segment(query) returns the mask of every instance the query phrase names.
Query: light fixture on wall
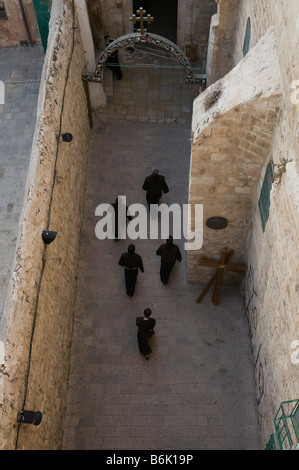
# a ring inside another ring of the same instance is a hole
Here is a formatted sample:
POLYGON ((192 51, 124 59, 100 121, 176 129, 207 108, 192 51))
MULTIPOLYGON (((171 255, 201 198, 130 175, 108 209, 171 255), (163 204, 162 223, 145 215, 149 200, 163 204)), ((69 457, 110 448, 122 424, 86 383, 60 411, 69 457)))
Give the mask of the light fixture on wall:
POLYGON ((35 424, 33 425, 37 426, 41 423, 42 417, 42 413, 39 411, 34 412, 36 411, 21 410, 23 411, 19 411, 17 417, 17 421, 20 423, 35 424))
POLYGON ((66 133, 62 134, 62 141, 67 142, 71 142, 73 138, 72 134, 70 133, 66 133))
POLYGON ((43 231, 42 234, 42 238, 44 242, 44 243, 48 245, 54 241, 57 235, 57 232, 53 231, 43 231))
POLYGON ((207 227, 213 230, 220 230, 226 228, 226 227, 228 224, 227 219, 223 218, 225 217, 220 217, 216 216, 218 217, 210 217, 206 222, 207 227))

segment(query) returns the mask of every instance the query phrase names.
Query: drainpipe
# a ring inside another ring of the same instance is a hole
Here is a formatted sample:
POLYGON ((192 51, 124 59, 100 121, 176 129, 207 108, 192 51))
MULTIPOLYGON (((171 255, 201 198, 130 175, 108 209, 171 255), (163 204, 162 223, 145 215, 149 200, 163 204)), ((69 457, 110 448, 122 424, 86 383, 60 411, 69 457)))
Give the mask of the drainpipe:
POLYGON ((26 31, 28 42, 31 47, 33 46, 32 40, 31 38, 29 29, 28 24, 25 13, 24 8, 23 1, 21 0, 19 0, 19 6, 20 8, 23 21, 26 31))

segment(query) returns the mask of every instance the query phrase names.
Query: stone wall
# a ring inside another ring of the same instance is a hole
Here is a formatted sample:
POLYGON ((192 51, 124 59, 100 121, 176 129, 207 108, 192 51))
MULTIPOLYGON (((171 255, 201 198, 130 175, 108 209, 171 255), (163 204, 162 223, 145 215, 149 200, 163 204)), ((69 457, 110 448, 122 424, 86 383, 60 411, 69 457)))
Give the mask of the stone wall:
MULTIPOLYGON (((123 35, 133 32, 133 27, 132 22, 129 20, 133 13, 132 7, 133 1, 131 0, 126 0, 122 1, 116 0, 97 0, 98 7, 101 15, 101 20, 102 37, 98 39, 98 43, 102 50, 105 48, 105 41, 104 36, 107 35, 115 39, 123 35)), ((95 6, 91 3, 94 11, 95 6)))
MULTIPOLYGON (((253 20, 253 42, 270 22, 274 25, 282 89, 281 115, 273 137, 273 148, 271 156, 274 164, 279 164, 283 158, 293 161, 288 163, 280 181, 276 179, 271 190, 269 218, 263 233, 258 205, 258 200, 265 170, 263 169, 253 207, 253 224, 248 241, 247 260, 249 271, 244 285, 246 312, 248 316, 255 360, 255 370, 257 389, 258 412, 260 423, 262 445, 266 443, 273 431, 273 420, 281 402, 299 398, 299 374, 298 351, 294 358, 293 342, 299 340, 299 285, 298 270, 299 248, 299 142, 299 105, 294 96, 293 82, 299 79, 299 6, 297 1, 280 0, 271 2, 242 2, 241 9, 240 24, 245 23, 245 17, 251 16, 253 20)), ((241 35, 240 40, 236 42, 235 61, 240 57, 241 35)))
POLYGON ((19 218, 22 210, 24 192, 31 152, 36 116, 36 109, 40 84, 40 78, 44 60, 44 49, 40 46, 33 47, 0 48, 1 78, 5 86, 5 103, 0 106, 0 124, 2 136, 0 146, 0 264, 0 324, 2 317, 9 279, 15 252, 19 218))
POLYGON ((242 0, 238 0, 239 4, 238 11, 238 19, 235 30, 233 33, 233 42, 232 57, 234 66, 243 58, 243 48, 246 29, 247 19, 250 18, 251 29, 250 38, 250 49, 254 47, 260 39, 266 32, 268 28, 274 25, 273 10, 273 3, 266 0, 256 1, 250 2, 242 0))
POLYGON ((4 2, 7 18, 8 19, 0 20, 0 47, 6 47, 20 45, 27 45, 31 42, 34 44, 41 44, 41 40, 34 7, 32 0, 23 0, 24 14, 27 22, 30 38, 28 36, 20 8, 19 1, 17 0, 11 0, 8 2, 4 2))
POLYGON ((217 13, 212 16, 211 20, 208 44, 206 73, 207 75, 207 86, 209 86, 221 78, 233 68, 234 64, 233 57, 234 49, 235 31, 239 16, 239 0, 214 0, 218 5, 217 13))
POLYGON ((83 207, 88 148, 90 129, 86 97, 81 75, 84 65, 84 53, 82 49, 80 34, 70 0, 63 1, 53 1, 48 47, 43 70, 38 106, 38 112, 23 208, 20 223, 15 262, 1 333, 5 349, 5 360, 1 366, 0 397, 1 425, 0 435, 1 449, 56 449, 60 446, 68 369, 69 351, 71 340, 81 221, 83 207), (41 425, 17 424, 17 412, 23 409, 41 411, 43 416, 41 425), (42 230, 57 231, 56 239, 49 245, 43 244, 42 230), (70 143, 61 141, 61 134, 67 132, 74 136, 70 143))
MULTIPOLYGON (((214 0, 202 0, 198 1, 192 0, 178 0, 177 37, 177 43, 184 53, 188 51, 187 47, 192 46, 195 52, 195 56, 191 59, 194 64, 201 67, 201 73, 205 73, 208 42, 210 23, 211 18, 217 9, 214 0)), ((104 36, 107 34, 114 38, 133 32, 133 25, 130 19, 133 13, 132 4, 132 0, 125 0, 121 2, 117 0, 87 0, 92 17, 91 22, 96 45, 99 50, 104 49, 105 45, 104 36)), ((151 14, 150 10, 146 12, 151 14)), ((140 6, 142 8, 142 1, 140 6)))
POLYGON ((196 266, 200 255, 219 259, 222 249, 227 247, 236 251, 231 262, 241 264, 246 261, 246 243, 251 224, 251 209, 262 169, 269 156, 281 98, 280 76, 276 73, 278 65, 278 60, 275 50, 275 40, 273 30, 269 30, 267 34, 237 66, 221 80, 212 85, 195 100, 192 126, 193 138, 189 191, 191 204, 203 204, 203 245, 201 250, 188 252, 188 279, 193 282, 205 282, 210 270, 196 266), (207 227, 206 222, 209 217, 224 217, 227 221, 227 226, 222 230, 214 230, 207 227))
POLYGON ((178 45, 188 56, 189 46, 191 46, 191 50, 194 49, 194 57, 190 57, 190 61, 201 68, 200 73, 205 73, 206 67, 207 50, 208 46, 211 17, 216 11, 216 6, 214 0, 203 0, 195 2, 194 0, 178 0, 178 45))
MULTIPOLYGON (((268 135, 270 145, 268 153, 264 155, 264 161, 255 166, 255 161, 261 154, 256 147, 255 156, 251 170, 256 182, 251 197, 250 225, 246 226, 244 260, 249 268, 243 285, 245 310, 248 318, 254 356, 256 383, 256 393, 261 435, 261 447, 265 445, 273 431, 273 420, 281 402, 299 398, 299 374, 298 354, 294 348, 295 341, 299 341, 298 307, 299 303, 298 260, 299 240, 298 236, 299 212, 298 196, 299 192, 299 167, 298 148, 299 126, 298 92, 295 83, 299 78, 298 44, 299 34, 299 4, 294 0, 241 0, 234 5, 231 1, 220 0, 218 11, 212 22, 208 61, 209 67, 208 83, 214 83, 205 93, 215 89, 256 52, 258 43, 266 34, 270 26, 273 30, 278 67, 273 72, 273 76, 280 77, 281 94, 277 109, 273 109, 271 131, 268 135), (277 166, 284 158, 291 161, 287 163, 281 179, 275 179, 270 194, 270 214, 263 232, 258 203, 267 165, 271 159, 277 166), (212 30, 215 25, 224 24, 230 15, 234 16, 237 10, 238 14, 235 26, 229 33, 230 47, 230 56, 223 69, 216 69, 221 57, 228 58, 228 49, 225 43, 222 51, 221 34, 212 30), (251 21, 250 51, 243 59, 243 48, 246 25, 248 17, 251 21)), ((248 126, 255 120, 257 125, 248 132, 248 149, 254 150, 263 124, 259 119, 261 110, 254 101, 248 126)), ((248 86, 248 75, 244 75, 237 88, 246 90, 248 86)), ((260 76, 251 76, 251 86, 260 87, 260 76)), ((226 153, 220 150, 212 156, 217 160, 226 158, 226 153)), ((231 121, 229 132, 235 132, 239 126, 231 121)), ((234 197, 235 213, 240 210, 239 201, 234 197)), ((242 151, 239 141, 235 141, 236 152, 242 151)), ((236 86, 231 85, 230 93, 236 93, 236 86)), ((205 186, 195 189, 199 195, 205 186)), ((216 246, 212 237, 209 238, 211 245, 216 246)), ((263 56, 266 63, 271 55, 263 56)), ((235 173, 233 162, 230 170, 235 173)), ((191 269, 196 270, 194 261, 191 269)), ((206 114, 201 119, 208 118, 206 114)), ((197 111, 195 106, 195 120, 197 111)), ((211 140, 212 145, 216 142, 211 140)))

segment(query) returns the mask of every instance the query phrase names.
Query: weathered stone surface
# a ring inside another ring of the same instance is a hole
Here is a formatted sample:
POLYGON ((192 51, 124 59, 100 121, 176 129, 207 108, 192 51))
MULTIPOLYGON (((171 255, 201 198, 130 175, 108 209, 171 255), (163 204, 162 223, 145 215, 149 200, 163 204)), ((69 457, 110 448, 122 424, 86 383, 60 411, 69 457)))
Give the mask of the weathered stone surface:
POLYGON ((73 41, 72 27, 74 19, 70 2, 66 1, 63 5, 53 4, 52 24, 42 77, 38 107, 38 113, 26 188, 26 195, 21 216, 15 262, 6 306, 3 315, 2 336, 5 348, 5 361, 1 369, 1 417, 0 444, 2 449, 25 448, 56 449, 61 437, 61 425, 68 367, 68 360, 71 337, 81 221, 85 186, 86 158, 90 131, 86 99, 81 76, 84 60, 78 28, 73 41), (26 409, 43 411, 43 418, 39 428, 22 426, 17 434, 17 413, 24 405, 26 409), (41 235, 44 229, 57 231, 57 237, 50 246, 44 245, 41 235), (57 135, 70 131, 74 137, 71 143, 57 141, 57 135))
MULTIPOLYGON (((292 356, 292 345, 299 339, 298 324, 298 229, 298 151, 299 121, 298 102, 292 98, 293 82, 298 80, 299 6, 297 0, 219 0, 219 13, 212 25, 209 67, 208 71, 212 86, 196 100, 194 108, 194 135, 189 202, 204 204, 204 219, 216 215, 226 216, 229 222, 229 231, 211 232, 203 241, 210 246, 205 254, 219 259, 220 250, 226 245, 235 247, 249 267, 244 284, 244 300, 251 333, 262 444, 266 443, 273 430, 273 418, 281 401, 299 397, 298 380, 298 354, 292 356), (261 225, 258 201, 267 163, 272 159, 277 165, 283 158, 293 161, 286 165, 282 178, 272 186, 269 218, 264 232, 261 225), (249 16, 253 26, 249 53, 243 60, 244 31, 249 16)), ((27 195, 22 216, 14 271, 10 290, 11 298, 5 309, 5 349, 1 348, 1 388, 1 423, 0 440, 2 448, 14 449, 17 433, 16 414, 23 404, 31 334, 35 325, 26 406, 44 409, 42 428, 21 428, 17 443, 19 448, 56 448, 61 438, 60 412, 63 408, 72 322, 75 281, 89 130, 85 97, 80 76, 84 62, 78 29, 75 30, 75 46, 68 75, 68 61, 71 54, 72 23, 69 0, 51 3, 62 8, 53 20, 41 94, 37 127, 28 178, 27 195), (68 76, 63 112, 62 128, 74 135, 73 143, 60 145, 56 163, 57 136, 65 81, 68 76), (58 233, 57 240, 45 250, 40 233, 49 223, 58 233)), ((165 116, 165 104, 170 94, 165 82, 161 88, 164 99, 156 108, 140 101, 137 109, 128 93, 121 109, 109 107, 110 118, 126 114, 126 120, 144 122, 175 122, 174 108, 169 108, 165 116)), ((107 33, 116 36, 131 31, 130 18, 132 4, 128 0, 121 2, 102 2, 107 10, 102 19, 107 33)), ((189 278, 196 281, 198 273, 197 258, 202 253, 192 253, 189 259, 189 278)), ((183 8, 180 35, 193 23, 183 8)), ((210 411, 217 420, 217 410, 211 407, 210 411)), ((207 279, 211 271, 202 269, 207 279)), ((7 214, 14 210, 7 204, 7 214)), ((187 8, 196 6, 190 1, 187 8)))
POLYGON ((0 57, 1 65, 0 78, 5 84, 5 103, 0 106, 0 125, 2 137, 0 144, 0 207, 0 265, 1 269, 0 280, 0 323, 7 293, 8 284, 12 267, 19 228, 18 223, 22 208, 24 193, 36 116, 36 108, 40 83, 40 77, 44 59, 44 52, 42 46, 30 47, 0 48, 0 57))
POLYGON ((27 34, 25 23, 20 10, 20 2, 17 0, 11 0, 4 3, 7 19, 0 21, 0 29, 1 33, 0 42, 0 47, 8 47, 20 45, 37 44, 41 45, 41 40, 34 7, 32 0, 23 0, 23 7, 28 29, 28 33, 27 34))
MULTIPOLYGON (((235 250, 234 263, 244 263, 246 258, 247 238, 251 223, 251 209, 258 182, 263 166, 269 157, 275 127, 280 103, 280 77, 278 72, 278 58, 275 52, 276 47, 273 31, 271 28, 257 45, 230 73, 210 87, 195 100, 192 126, 193 134, 193 143, 190 172, 191 176, 190 194, 193 203, 203 203, 204 220, 202 249, 198 252, 189 251, 189 261, 198 259, 199 255, 219 257, 222 249, 226 246, 235 250), (228 224, 224 230, 213 231, 204 224, 210 216, 221 216, 227 218, 228 224), (254 165, 255 173, 247 165, 254 165), (267 125, 267 134, 264 132, 267 125), (228 208, 233 207, 233 212, 228 208)), ((189 271, 189 281, 194 282, 207 282, 208 270, 204 270, 193 262, 189 271)), ((228 276, 235 282, 237 276, 228 276)))
POLYGON ((207 74, 207 85, 209 86, 221 78, 233 68, 233 63, 232 52, 234 49, 234 36, 235 30, 238 20, 239 6, 240 0, 228 0, 230 1, 215 0, 218 5, 218 10, 211 20, 208 49, 206 70, 207 74))
MULTIPOLYGON (((299 28, 299 4, 294 0, 274 0, 270 2, 263 0, 240 0, 235 30, 231 32, 230 67, 228 62, 224 63, 228 68, 224 73, 222 68, 218 66, 228 49, 221 44, 222 39, 220 34, 216 38, 217 28, 227 21, 228 15, 237 13, 226 0, 219 0, 218 17, 213 18, 212 24, 216 28, 215 32, 211 31, 208 66, 208 82, 213 83, 218 79, 225 79, 224 74, 228 72, 235 66, 239 67, 256 50, 255 46, 265 34, 268 28, 272 27, 276 45, 277 65, 275 76, 280 76, 281 97, 278 109, 262 109, 253 102, 253 108, 241 116, 240 123, 251 128, 246 134, 247 139, 240 139, 237 145, 242 154, 242 161, 248 177, 255 180, 255 188, 251 196, 252 203, 250 208, 251 226, 247 226, 248 240, 246 247, 246 262, 248 269, 244 284, 244 301, 251 332, 255 366, 256 392, 260 422, 261 441, 264 446, 273 432, 273 420, 281 401, 299 398, 298 363, 298 352, 295 348, 299 337, 298 318, 299 293, 298 288, 298 226, 299 218, 298 207, 299 170, 298 147, 299 112, 296 85, 299 75, 298 50, 299 28), (293 162, 287 163, 281 181, 275 180, 270 195, 270 214, 263 233, 258 204, 267 164, 271 158, 276 165, 284 158, 293 162), (251 21, 250 53, 243 60, 243 47, 246 24, 249 17, 251 21), (272 127, 277 117, 277 125, 272 127), (273 134, 269 140, 269 132, 273 134)), ((240 132, 231 119, 229 134, 237 138, 235 131, 240 132)), ((246 76, 238 88, 244 92, 243 87, 251 88, 246 76)), ((259 74, 251 82, 253 86, 260 87, 259 74)), ((263 59, 266 63, 272 55, 266 54, 263 59)), ((197 151, 196 162, 200 161, 197 151)), ((203 140, 199 135, 198 143, 203 140)), ((256 57, 257 65, 260 58, 256 57)), ((221 116, 222 122, 226 116, 221 116)))

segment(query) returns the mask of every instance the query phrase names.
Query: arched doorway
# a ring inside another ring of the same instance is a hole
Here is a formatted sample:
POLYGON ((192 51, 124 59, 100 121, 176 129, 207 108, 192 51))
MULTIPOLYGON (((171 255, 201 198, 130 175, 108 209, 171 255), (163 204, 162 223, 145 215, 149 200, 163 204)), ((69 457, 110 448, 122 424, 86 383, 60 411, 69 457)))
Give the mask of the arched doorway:
POLYGON ((164 37, 148 32, 143 34, 135 33, 125 35, 111 42, 101 54, 97 62, 95 74, 94 76, 85 75, 83 78, 95 81, 102 81, 103 68, 107 59, 116 51, 125 46, 132 44, 144 43, 161 49, 174 57, 179 65, 183 67, 185 72, 186 83, 205 83, 206 76, 202 74, 194 74, 189 60, 186 56, 176 44, 164 37))

